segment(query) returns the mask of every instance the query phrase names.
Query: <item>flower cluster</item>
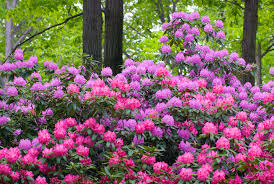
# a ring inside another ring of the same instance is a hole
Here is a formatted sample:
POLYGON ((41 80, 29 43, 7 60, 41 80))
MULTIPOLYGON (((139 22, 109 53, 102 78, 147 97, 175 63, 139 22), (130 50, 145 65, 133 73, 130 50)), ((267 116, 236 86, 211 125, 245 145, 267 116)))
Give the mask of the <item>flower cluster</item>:
MULTIPOLYGON (((0 135, 3 147, 0 151, 0 183, 136 183, 140 184, 153 183, 178 184, 186 182, 215 183, 272 183, 274 166, 271 147, 274 137, 273 131, 274 125, 273 107, 274 97, 274 82, 270 81, 261 88, 247 83, 242 85, 233 72, 245 70, 249 68, 236 52, 229 54, 226 49, 211 48, 207 45, 200 45, 199 40, 208 38, 214 42, 219 42, 226 36, 222 30, 223 24, 220 20, 210 23, 209 17, 202 17, 196 12, 189 14, 182 12, 173 13, 171 22, 164 24, 163 29, 168 33, 159 40, 163 45, 161 49, 166 63, 174 62, 183 71, 170 71, 165 63, 148 60, 137 62, 127 58, 121 73, 112 77, 112 70, 108 67, 103 69, 100 74, 93 73, 89 79, 84 77, 85 68, 65 66, 59 68, 54 62, 46 61, 39 73, 34 67, 30 76, 20 76, 20 70, 24 64, 17 67, 19 62, 24 63, 23 53, 19 50, 15 52, 15 63, 3 64, 0 71, 13 72, 15 76, 0 91, 0 125, 2 129, 0 135), (180 41, 182 45, 170 45, 180 41)), ((33 57, 28 60, 38 67, 37 60, 33 57)))

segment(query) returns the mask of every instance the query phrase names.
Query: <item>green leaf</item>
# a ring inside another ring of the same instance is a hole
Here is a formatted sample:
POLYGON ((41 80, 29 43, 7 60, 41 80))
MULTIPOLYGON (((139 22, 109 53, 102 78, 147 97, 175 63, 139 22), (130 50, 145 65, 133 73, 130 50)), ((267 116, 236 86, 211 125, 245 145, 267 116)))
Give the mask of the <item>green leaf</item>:
POLYGON ((111 175, 109 171, 108 167, 104 167, 105 172, 110 178, 111 176, 111 175))

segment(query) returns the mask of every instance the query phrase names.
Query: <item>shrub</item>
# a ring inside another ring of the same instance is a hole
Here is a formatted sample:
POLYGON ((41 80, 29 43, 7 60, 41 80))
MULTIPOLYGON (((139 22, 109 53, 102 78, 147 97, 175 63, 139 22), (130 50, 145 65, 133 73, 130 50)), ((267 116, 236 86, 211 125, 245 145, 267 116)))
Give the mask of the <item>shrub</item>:
POLYGON ((271 183, 274 178, 273 171, 273 116, 274 84, 272 80, 260 88, 249 83, 242 85, 237 78, 237 72, 248 71, 253 68, 235 53, 229 54, 226 49, 217 50, 225 35, 221 30, 223 23, 218 20, 212 26, 208 17, 202 17, 197 13, 189 14, 180 12, 172 14, 172 22, 163 25, 166 34, 160 40, 163 45, 161 49, 164 62, 155 63, 149 59, 139 63, 127 58, 120 74, 113 76, 110 68, 104 68, 100 75, 94 73, 89 80, 84 77, 85 69, 66 66, 59 69, 57 65, 48 61, 44 63, 44 69, 20 78, 23 72, 37 69, 37 60, 32 57, 27 61, 22 61, 22 52, 17 52, 16 62, 2 65, 0 69, 13 77, 1 91, 1 135, 4 147, 0 152, 0 173, 2 183, 61 183, 168 183, 172 184, 177 183, 271 183), (208 40, 213 49, 205 44, 208 40), (175 70, 169 71, 170 65, 175 70), (12 142, 14 138, 19 141, 12 142))

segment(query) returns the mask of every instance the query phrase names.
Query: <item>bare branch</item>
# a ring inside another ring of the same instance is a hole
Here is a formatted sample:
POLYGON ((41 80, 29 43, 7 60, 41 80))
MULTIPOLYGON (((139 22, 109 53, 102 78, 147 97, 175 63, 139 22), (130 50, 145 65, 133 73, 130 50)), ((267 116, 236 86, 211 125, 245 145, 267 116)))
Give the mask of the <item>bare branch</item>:
POLYGON ((174 13, 176 10, 176 4, 177 4, 179 0, 174 0, 176 1, 172 0, 173 8, 172 12, 174 13))
POLYGON ((12 9, 14 9, 16 7, 18 0, 13 0, 12 5, 12 9))
POLYGON ((272 43, 265 51, 261 56, 262 59, 268 52, 269 52, 274 50, 274 48, 272 48, 274 45, 274 43, 272 43))
POLYGON ((77 14, 73 16, 69 17, 62 22, 51 26, 37 33, 36 33, 28 38, 28 39, 25 40, 14 47, 11 53, 5 58, 4 62, 8 61, 7 60, 11 55, 18 47, 31 40, 35 37, 55 27, 57 27, 66 23, 70 20, 72 19, 80 16, 84 14, 82 13, 78 13, 80 14, 77 14))
POLYGON ((162 12, 163 8, 161 8, 163 5, 161 0, 158 0, 158 4, 155 0, 152 0, 153 2, 156 6, 157 12, 162 23, 165 23, 165 18, 163 10, 162 12))
POLYGON ((225 0, 225 2, 228 2, 237 6, 242 9, 243 9, 245 8, 241 6, 241 5, 234 1, 225 0))
POLYGON ((27 35, 33 28, 31 25, 19 38, 16 42, 14 46, 12 47, 15 48, 16 48, 18 44, 19 44, 24 40, 27 35))
POLYGON ((11 7, 10 1, 8 0, 6 0, 6 7, 9 11, 11 7))
POLYGON ((170 5, 166 5, 167 13, 166 12, 167 17, 165 18, 167 18, 167 22, 170 22, 170 15, 171 9, 170 5))
POLYGON ((14 25, 13 28, 13 34, 15 34, 19 31, 17 30, 20 30, 21 26, 23 23, 23 21, 21 21, 18 25, 14 25))
MULTIPOLYGON (((129 23, 125 22, 123 23, 125 24, 131 29, 141 36, 146 37, 148 36, 146 35, 144 35, 146 34, 139 31, 135 28, 130 25, 129 23)), ((153 36, 151 30, 147 28, 147 29, 144 30, 147 31, 150 35, 151 38, 155 38, 155 36, 153 36)))
POLYGON ((146 36, 144 34, 139 31, 135 28, 130 25, 129 23, 125 22, 124 22, 127 26, 138 34, 144 36, 146 36))
POLYGON ((131 59, 131 56, 125 51, 123 51, 123 52, 127 58, 131 59))

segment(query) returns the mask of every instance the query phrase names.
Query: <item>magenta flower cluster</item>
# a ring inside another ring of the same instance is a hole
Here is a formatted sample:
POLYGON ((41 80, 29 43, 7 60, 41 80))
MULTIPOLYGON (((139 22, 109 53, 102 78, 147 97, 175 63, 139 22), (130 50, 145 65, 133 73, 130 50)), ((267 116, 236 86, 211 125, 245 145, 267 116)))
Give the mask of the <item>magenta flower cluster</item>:
POLYGON ((150 60, 139 62, 127 59, 121 72, 114 77, 111 68, 103 68, 100 74, 93 73, 89 78, 85 78, 85 67, 59 66, 53 62, 45 61, 43 71, 37 72, 33 67, 38 66, 37 57, 32 57, 25 62, 21 49, 15 52, 15 62, 1 65, 0 70, 5 72, 12 71, 16 76, 1 89, 0 116, 1 136, 5 135, 0 152, 0 183, 118 183, 122 184, 131 183, 145 184, 150 183, 165 183, 169 184, 190 183, 272 183, 274 178, 274 166, 271 145, 274 139, 273 129, 274 125, 273 107, 274 97, 274 82, 270 81, 261 88, 247 83, 242 85, 233 72, 247 70, 246 62, 236 53, 230 53, 225 49, 213 49, 206 45, 200 45, 199 36, 203 35, 216 42, 224 39, 226 33, 222 32, 223 23, 219 19, 212 24, 208 16, 200 17, 199 13, 176 12, 172 16, 172 20, 162 26, 167 34, 161 37, 161 50, 168 62, 154 62, 150 60), (35 70, 27 77, 20 76, 20 70, 28 62, 33 64, 26 68, 35 70), (181 45, 170 45, 173 39, 181 40, 181 45), (170 71, 170 66, 179 66, 170 71))

